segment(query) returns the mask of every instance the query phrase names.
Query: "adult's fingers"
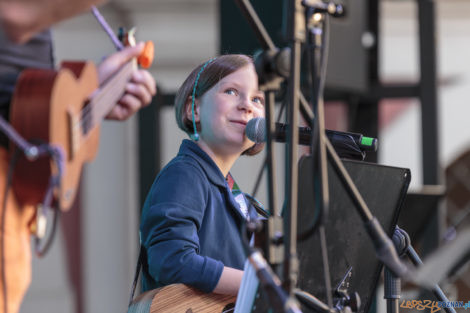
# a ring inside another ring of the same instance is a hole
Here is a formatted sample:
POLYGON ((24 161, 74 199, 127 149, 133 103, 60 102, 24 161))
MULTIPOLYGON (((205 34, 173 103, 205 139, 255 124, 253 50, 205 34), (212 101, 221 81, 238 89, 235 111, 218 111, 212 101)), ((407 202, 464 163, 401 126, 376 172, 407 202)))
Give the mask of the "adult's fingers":
POLYGON ((103 62, 102 61, 98 67, 99 79, 100 83, 107 79, 120 68, 134 57, 138 56, 141 51, 142 51, 144 47, 144 43, 142 42, 133 47, 132 46, 126 47, 122 50, 114 53, 106 58, 103 62))

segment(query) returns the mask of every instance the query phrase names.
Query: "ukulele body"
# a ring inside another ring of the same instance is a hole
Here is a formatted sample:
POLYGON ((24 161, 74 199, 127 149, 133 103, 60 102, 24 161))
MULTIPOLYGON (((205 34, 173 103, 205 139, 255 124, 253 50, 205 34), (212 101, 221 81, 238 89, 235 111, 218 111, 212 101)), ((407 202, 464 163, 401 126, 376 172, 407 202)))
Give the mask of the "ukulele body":
POLYGON ((133 300, 128 309, 127 313, 229 313, 234 311, 234 307, 236 300, 235 296, 217 294, 213 293, 204 293, 192 287, 181 284, 175 284, 148 291, 140 295, 133 300))
MULTIPOLYGON (((99 136, 99 125, 86 131, 81 127, 82 111, 88 98, 99 86, 96 66, 91 62, 67 62, 62 64, 60 71, 50 70, 25 70, 20 76, 12 99, 10 111, 10 123, 25 139, 35 144, 46 143, 57 145, 62 151, 64 159, 61 189, 55 191, 54 197, 64 211, 70 208, 76 195, 80 178, 83 163, 92 160, 95 156, 98 148, 99 136)), ((23 205, 35 205, 42 202, 50 180, 51 176, 57 174, 57 168, 49 157, 42 157, 35 161, 28 161, 23 155, 18 159, 13 176, 13 188, 19 202, 23 205)), ((10 152, 13 153, 14 147, 10 144, 10 152)))

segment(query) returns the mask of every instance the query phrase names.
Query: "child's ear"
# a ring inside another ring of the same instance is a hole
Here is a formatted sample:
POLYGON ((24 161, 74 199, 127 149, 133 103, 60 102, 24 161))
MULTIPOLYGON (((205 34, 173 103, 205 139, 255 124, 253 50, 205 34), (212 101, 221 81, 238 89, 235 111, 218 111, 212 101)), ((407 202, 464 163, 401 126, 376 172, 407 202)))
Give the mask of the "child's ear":
MULTIPOLYGON (((193 97, 189 96, 186 102, 185 106, 186 110, 185 111, 185 115, 188 120, 191 121, 193 120, 192 115, 192 98, 193 97)), ((195 99, 194 107, 195 121, 196 123, 200 121, 199 114, 199 103, 198 99, 195 99)))

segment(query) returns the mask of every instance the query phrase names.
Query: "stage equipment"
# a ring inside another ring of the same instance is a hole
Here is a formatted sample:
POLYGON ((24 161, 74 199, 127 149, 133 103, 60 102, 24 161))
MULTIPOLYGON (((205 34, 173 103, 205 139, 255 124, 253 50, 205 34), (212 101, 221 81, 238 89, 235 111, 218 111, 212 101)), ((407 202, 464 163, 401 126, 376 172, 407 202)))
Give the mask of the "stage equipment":
MULTIPOLYGON (((331 130, 326 129, 325 131, 326 135, 330 141, 339 157, 343 158, 359 160, 363 161, 367 151, 377 151, 378 142, 376 138, 366 137, 361 134, 331 130)), ((266 142, 266 122, 264 118, 259 117, 250 120, 246 126, 245 132, 247 137, 251 140, 257 143, 266 142)), ((288 132, 288 124, 275 123, 274 140, 278 142, 286 142, 286 136, 288 132)), ((312 142, 312 136, 313 132, 310 127, 299 127, 299 144, 309 146, 312 142)))
MULTIPOLYGON (((273 231, 281 218, 274 200, 273 170, 272 142, 274 138, 273 105, 275 88, 268 83, 266 111, 268 130, 267 140, 268 156, 268 187, 270 215, 266 237, 265 253, 270 264, 282 264, 282 286, 288 296, 282 306, 291 301, 295 301, 294 291, 298 282, 299 266, 297 255, 297 237, 303 241, 319 230, 323 264, 327 307, 333 310, 333 298, 330 292, 331 288, 324 221, 328 215, 329 199, 327 164, 327 153, 331 165, 357 210, 366 230, 374 245, 377 257, 383 262, 399 277, 408 276, 409 270, 399 259, 392 242, 368 207, 325 134, 323 106, 323 93, 326 74, 326 57, 328 50, 328 27, 329 13, 325 13, 323 2, 311 2, 296 0, 288 1, 287 18, 287 35, 290 51, 290 68, 288 80, 287 108, 287 123, 292 126, 288 128, 286 150, 286 178, 285 203, 282 219, 284 227, 283 232, 273 231), (312 110, 302 110, 303 114, 312 113, 305 117, 308 123, 313 126, 312 146, 312 167, 314 206, 318 217, 311 227, 299 235, 297 229, 298 187, 298 119, 299 103, 301 98, 300 85, 300 62, 302 43, 306 44, 308 66, 310 77, 312 110), (283 260, 276 259, 273 263, 271 250, 279 251, 279 247, 283 247, 284 255, 283 260)), ((238 0, 237 3, 253 28, 264 49, 273 52, 280 51, 273 44, 256 14, 248 1, 238 0)), ((273 85, 278 85, 277 79, 273 85)))
MULTIPOLYGON (((328 244, 329 267, 332 281, 333 307, 345 309, 350 306, 351 311, 365 313, 369 312, 371 300, 375 297, 375 291, 382 267, 382 263, 375 257, 374 247, 368 239, 367 231, 360 225, 360 218, 353 208, 354 204, 342 184, 340 178, 330 164, 328 170, 329 178, 329 186, 332 194, 329 213, 325 220, 325 231, 328 244)), ((371 212, 376 216, 388 235, 392 234, 401 208, 404 201, 411 177, 408 169, 380 165, 349 160, 343 160, 344 165, 364 199, 372 207, 371 212)), ((294 294, 301 304, 303 312, 317 311, 324 312, 331 312, 325 303, 327 299, 324 285, 320 283, 323 277, 323 273, 319 232, 297 243, 299 259, 299 276, 298 289, 294 289, 294 294)), ((303 233, 309 230, 313 220, 318 219, 315 207, 315 200, 312 192, 313 180, 311 174, 313 165, 311 156, 301 158, 299 165, 299 208, 298 223, 299 233, 303 233)), ((262 301, 262 297, 258 297, 253 312, 267 312, 267 307, 262 301)))
MULTIPOLYGON (((336 9, 340 5, 345 10, 343 18, 330 20, 330 33, 334 35, 330 37, 330 51, 328 59, 326 82, 326 89, 334 91, 346 91, 356 93, 364 93, 369 90, 372 79, 370 69, 373 65, 372 59, 374 55, 373 49, 377 46, 377 34, 374 30, 373 23, 377 18, 371 13, 369 1, 365 0, 339 0, 334 3, 336 9)), ((258 50, 263 49, 256 37, 250 30, 250 26, 244 18, 238 11, 234 2, 222 0, 219 2, 220 14, 220 53, 236 53, 255 54, 258 50)), ((287 0, 271 0, 267 6, 264 0, 251 0, 250 3, 259 16, 260 21, 262 21, 275 46, 280 47, 287 45, 287 27, 286 18, 287 0)), ((306 1, 306 3, 316 2, 321 6, 326 6, 320 1, 306 1)))
MULTIPOLYGON (((401 279, 397 277, 385 267, 384 280, 384 297, 387 301, 387 313, 399 313, 399 306, 398 299, 400 298, 401 290, 401 279)), ((402 229, 396 226, 392 237, 397 251, 401 257, 407 256, 413 264, 419 267, 423 265, 423 263, 411 244, 410 236, 402 229)), ((430 282, 428 278, 423 276, 436 276, 431 273, 428 264, 423 269, 423 271, 418 270, 415 274, 415 282, 419 282, 418 276, 421 276, 425 278, 422 282, 427 282, 426 287, 431 289, 438 301, 450 302, 439 286, 437 281, 430 282)), ((465 237, 460 238, 461 243, 466 241, 466 249, 467 253, 470 251, 470 234, 468 231, 465 237)), ((431 271, 442 273, 446 270, 442 270, 442 266, 437 267, 432 265, 431 271)), ((444 307, 444 310, 448 313, 456 313, 455 308, 444 307)), ((464 247, 465 244, 458 243, 458 249, 464 247)), ((448 259, 454 258, 454 254, 446 254, 449 255, 448 259)), ((451 263, 449 259, 447 263, 447 264, 451 263)))
MULTIPOLYGON (((374 247, 368 239, 367 231, 362 227, 360 218, 354 209, 354 204, 341 182, 341 179, 330 164, 328 168, 329 180, 329 187, 331 195, 329 213, 325 220, 326 237, 328 241, 329 268, 331 273, 332 286, 340 286, 345 275, 349 274, 347 293, 358 292, 362 303, 357 312, 365 313, 369 312, 370 303, 375 295, 375 291, 382 265, 375 255, 374 247)), ((386 166, 363 162, 343 160, 343 164, 364 200, 371 209, 371 213, 376 216, 388 236, 392 235, 411 179, 411 175, 408 169, 386 166)), ((299 288, 317 296, 321 301, 326 301, 324 286, 318 283, 322 278, 323 274, 319 233, 317 233, 298 244, 299 263, 300 265, 299 288)), ((308 230, 317 213, 314 206, 315 200, 312 192, 313 180, 311 175, 312 171, 312 156, 301 158, 299 165, 299 209, 298 224, 299 232, 304 232, 308 230)), ((331 292, 338 295, 337 288, 331 292)))

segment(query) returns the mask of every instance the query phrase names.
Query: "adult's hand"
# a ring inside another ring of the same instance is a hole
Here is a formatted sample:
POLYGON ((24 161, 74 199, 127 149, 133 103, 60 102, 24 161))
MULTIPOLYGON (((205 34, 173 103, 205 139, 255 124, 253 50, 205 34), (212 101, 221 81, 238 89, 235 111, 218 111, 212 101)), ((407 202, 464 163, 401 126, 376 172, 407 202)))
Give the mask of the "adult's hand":
MULTIPOLYGON (((156 84, 154 79, 147 70, 137 69, 133 73, 131 79, 126 85, 124 94, 108 115, 107 118, 117 120, 125 120, 131 116, 141 108, 146 106, 151 102, 152 98, 156 93, 156 84)), ((144 43, 140 43, 133 47, 127 47, 120 51, 113 54, 107 58, 99 65, 98 70, 99 80, 100 84, 107 79, 126 63, 133 58, 138 56, 144 47, 144 43)))

